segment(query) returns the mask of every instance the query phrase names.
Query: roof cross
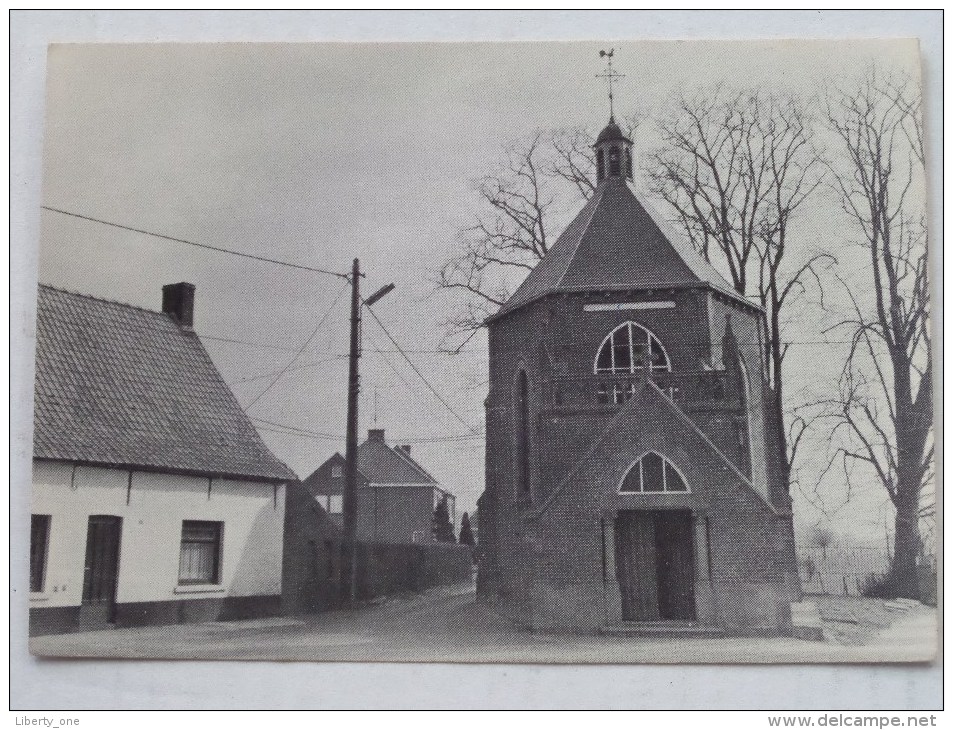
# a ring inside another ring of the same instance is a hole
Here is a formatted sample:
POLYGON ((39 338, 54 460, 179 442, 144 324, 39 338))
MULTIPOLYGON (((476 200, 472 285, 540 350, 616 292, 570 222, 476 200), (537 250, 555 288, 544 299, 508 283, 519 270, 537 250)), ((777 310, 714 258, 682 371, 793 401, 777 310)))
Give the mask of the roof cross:
POLYGON ((624 78, 624 74, 617 73, 612 67, 612 59, 614 55, 614 48, 607 51, 600 49, 599 56, 607 58, 607 69, 602 73, 596 75, 596 78, 602 78, 606 79, 610 104, 610 121, 614 121, 614 105, 613 84, 617 79, 624 78))

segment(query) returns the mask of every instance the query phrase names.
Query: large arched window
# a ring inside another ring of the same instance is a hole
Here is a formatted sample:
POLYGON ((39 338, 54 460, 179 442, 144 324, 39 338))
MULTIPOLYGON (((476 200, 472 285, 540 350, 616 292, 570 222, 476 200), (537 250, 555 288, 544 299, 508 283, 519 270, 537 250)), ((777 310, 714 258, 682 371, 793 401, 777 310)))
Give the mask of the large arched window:
POLYGON ((528 379, 525 371, 521 370, 517 378, 516 391, 515 446, 517 489, 517 497, 526 498, 530 495, 530 433, 528 379))
POLYGON ((666 352, 657 337, 648 330, 635 322, 629 321, 617 327, 602 341, 597 354, 593 371, 598 374, 630 374, 640 371, 647 362, 651 371, 671 371, 670 362, 666 352))
POLYGON ((666 458, 655 452, 648 452, 637 460, 630 468, 626 474, 619 489, 620 493, 673 492, 686 492, 690 491, 684 478, 674 465, 666 458))

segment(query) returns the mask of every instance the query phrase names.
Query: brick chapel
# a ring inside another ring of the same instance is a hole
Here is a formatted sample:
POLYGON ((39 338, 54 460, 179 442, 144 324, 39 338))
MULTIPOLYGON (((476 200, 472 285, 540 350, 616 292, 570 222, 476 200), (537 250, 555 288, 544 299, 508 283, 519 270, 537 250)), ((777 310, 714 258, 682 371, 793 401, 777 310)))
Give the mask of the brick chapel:
POLYGON ((781 418, 767 392, 761 308, 739 294, 637 192, 632 181, 632 144, 612 118, 596 140, 597 186, 591 198, 519 288, 488 321, 490 365, 486 418, 486 487, 479 501, 480 560, 477 592, 528 630, 624 633, 683 632, 742 635, 781 635, 791 633, 790 603, 801 598, 794 548, 791 500, 781 475, 777 426, 781 418))

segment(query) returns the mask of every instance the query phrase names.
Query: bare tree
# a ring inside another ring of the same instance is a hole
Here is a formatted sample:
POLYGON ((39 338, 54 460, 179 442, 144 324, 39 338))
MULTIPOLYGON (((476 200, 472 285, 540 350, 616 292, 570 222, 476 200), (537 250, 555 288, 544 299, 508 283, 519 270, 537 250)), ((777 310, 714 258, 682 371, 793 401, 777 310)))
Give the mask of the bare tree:
POLYGON ((450 336, 465 335, 470 336, 482 326, 485 319, 504 303, 514 287, 548 251, 550 244, 549 218, 556 198, 553 182, 554 153, 551 134, 537 132, 526 144, 513 146, 506 151, 505 159, 496 173, 483 178, 475 184, 480 210, 473 225, 461 231, 459 247, 437 273, 437 288, 461 292, 462 308, 446 321, 450 336))
POLYGON ((886 490, 895 509, 894 548, 890 578, 897 595, 917 597, 916 559, 920 548, 918 533, 922 493, 932 474, 933 451, 932 434, 933 408, 931 343, 929 328, 928 258, 923 183, 924 164, 919 89, 911 79, 873 67, 855 83, 830 90, 826 99, 829 127, 840 143, 843 160, 831 166, 833 183, 844 210, 852 220, 866 252, 870 296, 842 278, 853 315, 839 325, 851 330, 851 347, 841 375, 839 396, 831 405, 836 430, 845 435, 844 458, 866 464, 886 490))
MULTIPOLYGON (((782 311, 794 298, 806 292, 806 280, 817 279, 817 266, 834 258, 826 253, 814 253, 790 265, 790 227, 793 215, 823 180, 822 163, 812 144, 811 117, 794 98, 760 90, 730 91, 723 86, 676 99, 668 114, 658 120, 664 144, 651 155, 649 162, 653 190, 670 205, 695 248, 709 261, 723 263, 734 287, 742 295, 755 297, 766 313, 762 324, 767 348, 766 376, 777 415, 783 413, 783 363, 787 348, 782 333, 782 311)), ((778 416, 776 436, 782 445, 782 479, 789 485, 796 450, 810 422, 796 417, 787 428, 778 416)))
MULTIPOLYGON (((475 222, 461 231, 457 248, 436 274, 436 288, 459 293, 460 307, 445 322, 449 336, 466 340, 482 327, 486 317, 494 313, 556 241, 552 234, 576 205, 587 200, 595 189, 593 135, 586 129, 571 128, 536 132, 528 141, 509 146, 497 171, 477 181, 475 187, 478 209, 475 222)), ((621 126, 630 136, 634 134, 643 116, 631 116, 621 120, 621 126)))

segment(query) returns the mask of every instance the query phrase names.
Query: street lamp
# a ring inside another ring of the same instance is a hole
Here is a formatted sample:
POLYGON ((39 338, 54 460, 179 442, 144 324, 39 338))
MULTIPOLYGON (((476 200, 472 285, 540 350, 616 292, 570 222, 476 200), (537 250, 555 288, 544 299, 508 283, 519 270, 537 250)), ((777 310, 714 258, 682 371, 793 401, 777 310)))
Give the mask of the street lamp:
MULTIPOLYGON (((356 523, 357 469, 357 442, 359 379, 358 362, 361 351, 360 335, 361 303, 359 288, 361 273, 358 259, 354 259, 350 280, 352 288, 351 306, 349 363, 345 465, 345 487, 343 495, 343 527, 341 583, 342 594, 347 597, 348 604, 353 606, 356 600, 357 576, 356 523)), ((395 285, 391 283, 383 287, 366 299, 363 304, 369 307, 394 290, 395 285)))

